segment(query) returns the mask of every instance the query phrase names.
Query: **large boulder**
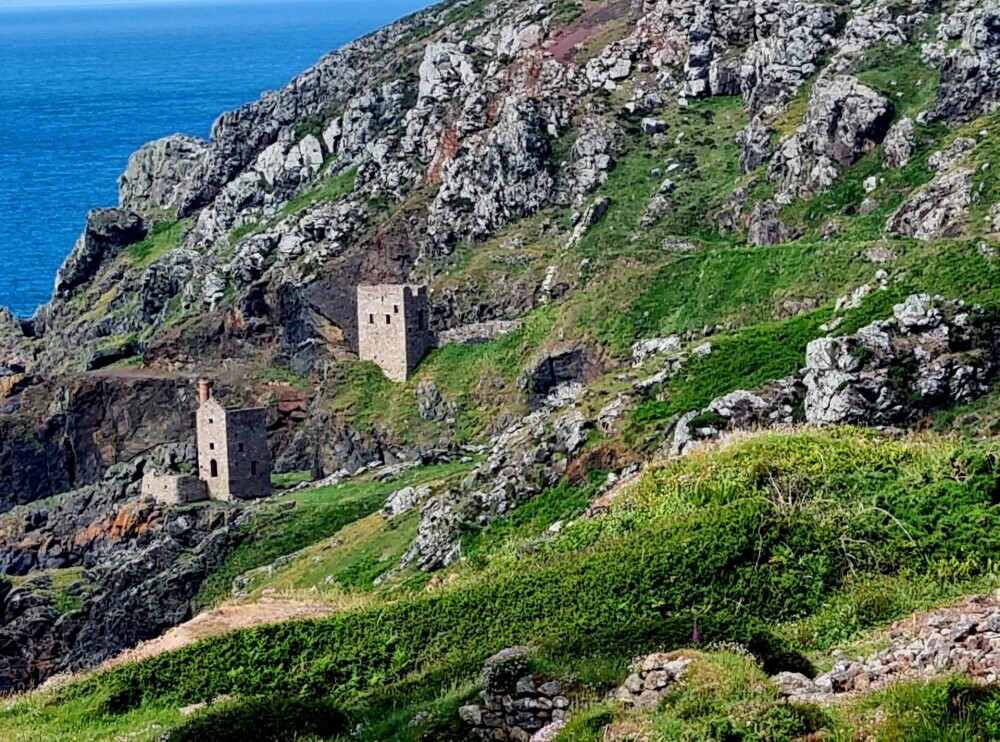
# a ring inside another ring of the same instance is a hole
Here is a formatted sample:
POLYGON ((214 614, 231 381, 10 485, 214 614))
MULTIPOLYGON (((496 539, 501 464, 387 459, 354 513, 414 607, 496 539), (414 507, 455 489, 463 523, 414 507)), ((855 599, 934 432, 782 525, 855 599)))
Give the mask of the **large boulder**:
POLYGON ((738 390, 714 399, 706 408, 689 412, 679 418, 674 425, 667 453, 674 456, 682 454, 699 442, 716 439, 729 432, 751 430, 757 428, 792 424, 800 415, 806 390, 796 375, 769 384, 755 393, 744 390, 738 390))
POLYGON ((963 233, 972 201, 973 178, 975 171, 972 167, 960 167, 953 170, 939 173, 928 185, 912 194, 907 199, 888 220, 885 230, 891 235, 927 240, 947 237, 957 237, 963 233))
POLYGON ((210 145, 201 139, 182 135, 173 135, 147 144, 130 157, 126 170, 119 180, 120 207, 147 216, 177 215, 185 216, 206 203, 213 194, 204 182, 207 170, 210 145))
POLYGON ((892 119, 893 106, 887 99, 851 76, 841 75, 830 79, 819 81, 813 89, 803 125, 793 134, 781 140, 772 160, 768 175, 782 198, 810 198, 829 189, 838 176, 841 168, 853 163, 884 140, 892 119))
POLYGON ((757 246, 767 246, 780 244, 796 238, 800 233, 794 228, 786 226, 780 218, 781 207, 773 201, 768 200, 756 204, 748 217, 747 224, 747 239, 750 244, 757 246))
POLYGON ((116 257, 125 247, 143 240, 147 233, 143 219, 136 213, 120 209, 101 209, 88 212, 86 229, 57 273, 54 296, 58 299, 67 299, 74 295, 77 289, 89 282, 107 262, 116 257))

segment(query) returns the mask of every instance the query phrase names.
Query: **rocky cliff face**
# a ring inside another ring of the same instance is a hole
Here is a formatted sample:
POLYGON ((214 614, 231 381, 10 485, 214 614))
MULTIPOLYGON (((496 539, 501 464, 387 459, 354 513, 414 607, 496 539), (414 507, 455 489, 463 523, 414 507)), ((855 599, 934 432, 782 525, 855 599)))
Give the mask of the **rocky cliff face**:
MULTIPOLYGON (((510 224, 550 207, 578 203, 605 181, 621 150, 622 126, 660 111, 665 128, 675 104, 713 97, 740 96, 748 122, 739 136, 743 172, 766 170, 778 206, 744 206, 736 228, 750 228, 750 242, 773 245, 801 233, 763 212, 829 191, 843 170, 885 142, 886 165, 899 168, 912 152, 913 120, 901 117, 889 136, 897 104, 856 77, 874 50, 912 45, 941 82, 934 107, 922 112, 921 127, 935 120, 956 124, 996 106, 994 6, 984 1, 945 11, 922 1, 899 7, 879 1, 854 9, 804 2, 717 3, 657 2, 633 9, 624 3, 566 8, 554 2, 460 1, 426 10, 333 53, 280 90, 219 118, 208 143, 176 135, 146 146, 132 157, 121 180, 120 209, 91 213, 86 231, 61 270, 53 301, 29 328, 39 365, 54 372, 82 367, 110 345, 134 356, 157 347, 157 360, 176 366, 194 366, 199 356, 276 354, 304 373, 350 353, 354 334, 352 288, 361 281, 419 280, 434 274, 459 242, 486 240, 510 224), (774 133, 793 99, 808 96, 805 114, 780 136, 774 133), (614 40, 598 49, 587 40, 611 22, 614 40)), ((923 238, 960 233, 971 199, 965 170, 942 174, 886 224, 887 233, 923 238)), ((649 213, 667 213, 673 208, 668 194, 649 213)), ((442 328, 459 324, 458 316, 435 316, 442 328)))
POLYGON ((228 509, 209 504, 181 511, 138 497, 141 475, 148 462, 145 458, 113 468, 96 484, 32 506, 17 508, 0 517, 0 571, 10 576, 30 575, 15 587, 0 580, 0 691, 9 692, 35 686, 55 674, 88 668, 191 617, 193 599, 206 576, 242 538, 253 511, 228 509))
POLYGON ((75 377, 60 382, 33 387, 27 391, 20 410, 15 414, 0 417, 0 512, 74 488, 99 481, 107 469, 121 462, 129 462, 166 445, 187 442, 193 437, 193 414, 196 404, 196 392, 190 379, 136 378, 91 375, 75 377))

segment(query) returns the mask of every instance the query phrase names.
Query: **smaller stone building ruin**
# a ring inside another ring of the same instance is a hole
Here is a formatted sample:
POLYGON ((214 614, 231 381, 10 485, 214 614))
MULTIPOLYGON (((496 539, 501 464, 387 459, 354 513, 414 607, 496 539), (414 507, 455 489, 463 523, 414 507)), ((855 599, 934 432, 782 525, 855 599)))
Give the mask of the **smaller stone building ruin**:
POLYGON ((271 467, 266 425, 266 408, 227 410, 212 395, 210 382, 202 381, 198 383, 200 404, 196 418, 199 477, 206 485, 211 498, 221 500, 241 500, 265 497, 271 493, 270 471, 271 467))
POLYGON ((429 329, 429 306, 426 286, 406 285, 358 285, 357 290, 359 352, 360 360, 376 362, 390 380, 404 382, 416 368, 433 344, 433 336, 429 329))
POLYGON ((169 505, 176 505, 207 500, 209 496, 206 483, 197 477, 190 475, 176 475, 149 473, 143 477, 141 488, 142 495, 169 505))
POLYGON ((271 493, 271 469, 270 452, 267 439, 266 408, 227 410, 213 397, 210 382, 203 380, 199 382, 199 407, 196 414, 198 465, 198 476, 150 471, 144 474, 141 486, 141 494, 168 505, 176 505, 211 499, 235 501, 265 497, 271 493))

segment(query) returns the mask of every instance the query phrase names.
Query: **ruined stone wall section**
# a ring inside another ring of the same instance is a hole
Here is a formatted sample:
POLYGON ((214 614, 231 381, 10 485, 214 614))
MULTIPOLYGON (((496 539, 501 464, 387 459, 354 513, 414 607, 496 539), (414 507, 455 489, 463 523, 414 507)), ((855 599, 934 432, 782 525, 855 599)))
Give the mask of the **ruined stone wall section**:
POLYGON ((187 475, 164 475, 152 473, 145 475, 142 480, 141 491, 143 496, 150 497, 164 504, 175 505, 201 501, 208 499, 208 492, 205 482, 196 477, 187 475))
POLYGON ((405 285, 377 285, 373 286, 357 286, 359 358, 375 362, 391 380, 399 382, 405 381, 420 362, 431 346, 431 334, 428 329, 429 313, 426 287, 405 285))

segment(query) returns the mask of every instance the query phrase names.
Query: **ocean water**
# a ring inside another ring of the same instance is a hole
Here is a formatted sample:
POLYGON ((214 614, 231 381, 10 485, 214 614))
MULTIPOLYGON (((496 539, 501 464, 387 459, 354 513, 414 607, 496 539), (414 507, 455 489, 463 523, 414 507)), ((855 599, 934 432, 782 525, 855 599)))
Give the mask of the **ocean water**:
POLYGON ((117 180, 132 152, 146 142, 177 131, 206 138, 217 115, 257 98, 262 91, 279 87, 331 50, 428 4, 428 0, 258 0, 23 9, 5 8, 0 0, 0 304, 25 317, 49 299, 57 270, 83 228, 87 209, 117 204, 117 180))

